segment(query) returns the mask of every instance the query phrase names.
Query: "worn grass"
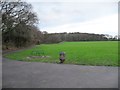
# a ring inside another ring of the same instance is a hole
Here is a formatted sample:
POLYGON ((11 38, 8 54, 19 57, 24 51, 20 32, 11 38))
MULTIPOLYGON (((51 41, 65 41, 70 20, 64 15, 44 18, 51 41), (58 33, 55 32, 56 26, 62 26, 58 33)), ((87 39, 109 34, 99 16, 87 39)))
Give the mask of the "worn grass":
POLYGON ((116 41, 97 41, 95 42, 64 42, 57 44, 43 44, 35 46, 35 47, 28 50, 26 50, 14 53, 8 54, 5 57, 15 60, 27 61, 32 62, 40 62, 55 63, 59 62, 59 52, 64 51, 66 54, 66 59, 65 63, 68 64, 78 64, 83 65, 104 66, 118 66, 118 42, 116 41), (48 57, 34 58, 29 58, 32 56, 46 56, 48 57))

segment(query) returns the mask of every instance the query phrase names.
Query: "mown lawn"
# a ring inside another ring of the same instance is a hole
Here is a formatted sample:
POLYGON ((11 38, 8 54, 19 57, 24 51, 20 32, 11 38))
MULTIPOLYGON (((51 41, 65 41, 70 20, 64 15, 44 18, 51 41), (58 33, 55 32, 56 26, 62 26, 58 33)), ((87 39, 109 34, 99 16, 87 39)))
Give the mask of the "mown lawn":
POLYGON ((43 62, 54 63, 58 63, 59 61, 59 52, 64 51, 66 54, 66 59, 65 64, 73 64, 88 65, 99 66, 97 65, 104 66, 118 66, 118 42, 116 41, 97 41, 95 42, 64 42, 57 44, 46 44, 36 45, 35 47, 28 50, 26 50, 14 53, 8 54, 5 57, 15 60, 27 61, 32 62, 43 62), (42 56, 40 57, 35 57, 37 56, 42 56), (45 56, 47 57, 44 57, 45 56))

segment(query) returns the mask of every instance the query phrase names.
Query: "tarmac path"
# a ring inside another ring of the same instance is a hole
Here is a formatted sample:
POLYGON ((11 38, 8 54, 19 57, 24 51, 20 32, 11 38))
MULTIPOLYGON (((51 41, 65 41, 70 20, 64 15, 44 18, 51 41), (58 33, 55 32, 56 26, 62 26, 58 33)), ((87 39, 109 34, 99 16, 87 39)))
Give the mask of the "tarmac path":
POLYGON ((38 62, 26 62, 10 60, 5 58, 3 58, 2 61, 2 88, 118 88, 118 67, 114 67, 98 66, 87 66, 77 65, 59 64, 42 63, 38 62))

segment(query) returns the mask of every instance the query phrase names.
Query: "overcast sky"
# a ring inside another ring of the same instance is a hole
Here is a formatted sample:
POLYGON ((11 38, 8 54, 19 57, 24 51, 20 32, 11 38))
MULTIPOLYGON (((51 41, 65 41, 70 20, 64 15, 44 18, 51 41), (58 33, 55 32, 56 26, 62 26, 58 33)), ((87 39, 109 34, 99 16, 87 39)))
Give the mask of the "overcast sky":
POLYGON ((33 9, 37 14, 40 21, 38 27, 39 27, 41 31, 46 31, 50 33, 59 32, 82 32, 89 33, 104 34, 117 35, 118 33, 118 0, 34 0, 36 1, 31 0, 27 0, 27 2, 31 3, 33 7, 33 9))

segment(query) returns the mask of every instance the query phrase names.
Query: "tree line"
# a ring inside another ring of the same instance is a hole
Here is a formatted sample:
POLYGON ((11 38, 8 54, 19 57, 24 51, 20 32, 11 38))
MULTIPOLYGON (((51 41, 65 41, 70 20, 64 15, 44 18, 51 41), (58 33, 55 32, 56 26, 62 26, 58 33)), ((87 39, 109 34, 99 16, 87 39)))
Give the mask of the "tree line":
POLYGON ((26 3, 28 2, 22 2, 19 0, 18 2, 14 2, 4 1, 5 2, 0 1, 0 15, 1 15, 0 19, 2 22, 1 26, 0 24, 0 29, 2 32, 2 43, 3 49, 9 49, 11 47, 18 47, 16 48, 23 47, 37 44, 46 43, 57 43, 65 41, 102 41, 113 40, 117 40, 117 37, 111 37, 110 35, 98 34, 80 33, 79 32, 69 33, 63 32, 65 33, 48 33, 45 31, 41 32, 37 26, 39 21, 35 12, 33 11, 32 6, 33 5, 26 3))
POLYGON ((65 41, 117 41, 118 40, 118 36, 114 36, 114 37, 110 35, 106 34, 99 34, 85 33, 76 32, 70 33, 65 32, 63 33, 46 33, 48 32, 44 33, 44 38, 43 43, 57 43, 65 41))

